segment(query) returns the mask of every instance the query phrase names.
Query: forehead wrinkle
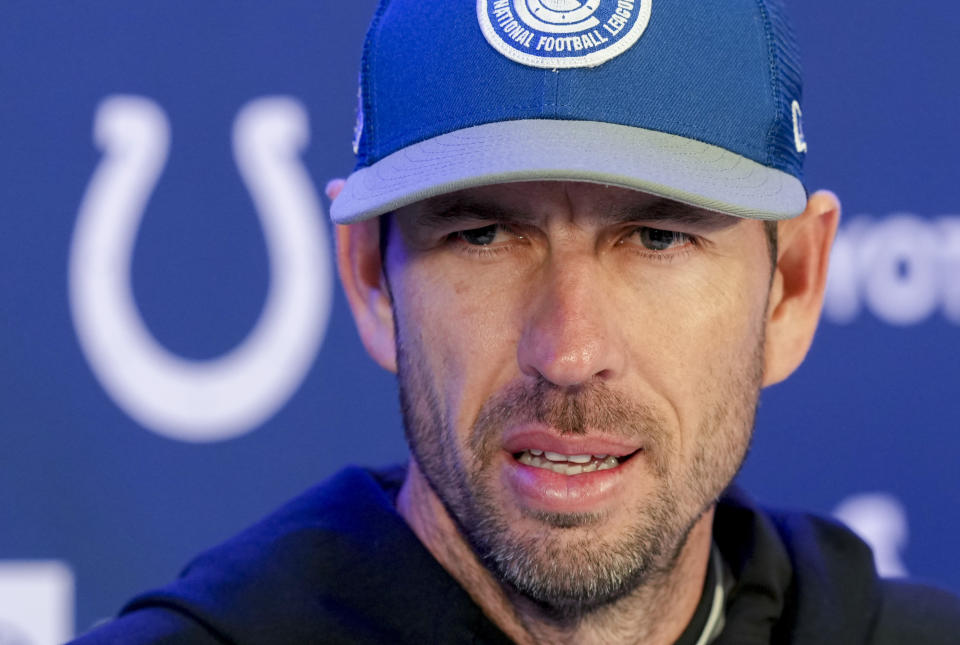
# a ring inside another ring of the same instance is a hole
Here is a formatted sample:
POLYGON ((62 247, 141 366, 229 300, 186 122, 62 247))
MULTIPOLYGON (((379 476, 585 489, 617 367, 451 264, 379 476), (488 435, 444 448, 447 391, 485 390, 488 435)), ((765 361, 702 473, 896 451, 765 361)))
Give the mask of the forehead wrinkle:
MULTIPOLYGON (((709 230, 714 230, 734 225, 740 220, 736 217, 703 209, 665 198, 656 198, 649 202, 636 204, 597 204, 592 216, 597 218, 604 224, 624 224, 634 222, 654 223, 658 222, 693 226, 709 230)), ((426 201, 414 216, 417 225, 426 227, 447 225, 465 219, 516 224, 531 224, 538 219, 537 215, 517 205, 506 206, 493 200, 458 194, 438 196, 426 201)))

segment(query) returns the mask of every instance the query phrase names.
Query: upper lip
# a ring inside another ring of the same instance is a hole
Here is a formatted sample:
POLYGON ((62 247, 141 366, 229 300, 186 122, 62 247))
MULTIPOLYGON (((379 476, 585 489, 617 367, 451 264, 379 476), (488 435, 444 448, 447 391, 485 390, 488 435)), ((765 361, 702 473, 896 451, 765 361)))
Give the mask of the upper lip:
POLYGON ((557 430, 544 427, 522 427, 507 430, 504 435, 502 446, 505 451, 515 454, 528 450, 542 450, 567 455, 609 455, 620 457, 631 454, 643 448, 642 440, 638 439, 631 440, 598 434, 568 435, 560 435, 557 430))

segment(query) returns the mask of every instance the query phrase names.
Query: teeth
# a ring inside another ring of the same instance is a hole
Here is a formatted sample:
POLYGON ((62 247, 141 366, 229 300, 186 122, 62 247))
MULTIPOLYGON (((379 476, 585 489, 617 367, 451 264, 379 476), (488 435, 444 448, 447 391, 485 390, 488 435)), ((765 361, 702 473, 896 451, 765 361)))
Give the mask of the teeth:
POLYGON ((616 457, 608 455, 576 455, 570 456, 548 451, 532 450, 523 451, 518 458, 519 462, 525 465, 550 470, 557 473, 567 475, 576 475, 615 468, 619 465, 619 461, 616 457))

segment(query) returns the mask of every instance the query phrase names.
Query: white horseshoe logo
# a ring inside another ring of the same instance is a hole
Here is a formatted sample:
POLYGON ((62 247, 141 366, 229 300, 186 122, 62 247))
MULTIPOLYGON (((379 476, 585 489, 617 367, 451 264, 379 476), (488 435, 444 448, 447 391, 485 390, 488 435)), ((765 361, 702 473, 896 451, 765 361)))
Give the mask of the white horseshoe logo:
POLYGON ((329 320, 332 292, 332 273, 322 208, 310 179, 297 155, 310 139, 306 110, 294 99, 282 97, 260 98, 243 107, 233 125, 233 152, 240 174, 252 197, 264 233, 271 275, 270 288, 261 316, 245 341, 225 355, 206 361, 187 360, 173 354, 159 344, 146 327, 137 310, 131 284, 131 265, 135 239, 148 201, 166 162, 170 138, 170 126, 161 108, 146 97, 113 95, 102 102, 95 116, 94 141, 104 152, 79 209, 69 260, 69 289, 71 310, 80 345, 100 383, 117 404, 139 423, 163 436, 189 442, 214 442, 243 435, 274 414, 298 388, 318 351, 329 320))

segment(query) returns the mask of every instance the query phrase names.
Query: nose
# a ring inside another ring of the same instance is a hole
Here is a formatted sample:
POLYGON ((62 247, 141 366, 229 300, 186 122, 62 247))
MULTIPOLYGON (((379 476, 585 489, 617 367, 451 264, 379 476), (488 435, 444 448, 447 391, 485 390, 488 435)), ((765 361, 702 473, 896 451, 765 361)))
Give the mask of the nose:
POLYGON ((526 311, 526 317, 518 348, 518 361, 522 373, 528 376, 540 376, 559 387, 570 388, 587 385, 597 380, 609 380, 622 373, 625 361, 625 348, 616 329, 615 303, 609 290, 604 288, 602 270, 592 257, 570 258, 553 259, 543 269, 537 284, 532 287, 533 295, 526 311))

